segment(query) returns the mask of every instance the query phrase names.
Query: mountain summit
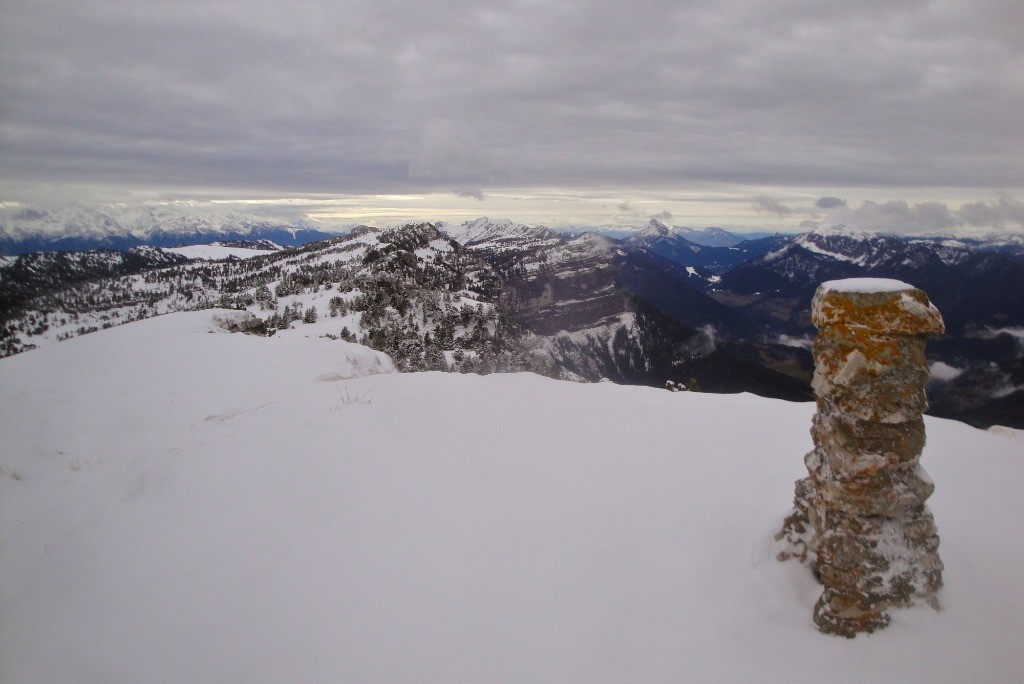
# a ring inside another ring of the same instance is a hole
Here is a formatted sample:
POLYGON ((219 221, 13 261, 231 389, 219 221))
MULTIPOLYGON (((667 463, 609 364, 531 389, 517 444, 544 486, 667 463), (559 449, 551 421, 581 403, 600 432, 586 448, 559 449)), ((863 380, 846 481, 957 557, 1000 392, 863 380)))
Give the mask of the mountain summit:
POLYGON ((636 239, 655 238, 668 238, 673 232, 670 228, 656 219, 652 218, 644 229, 636 234, 636 239))

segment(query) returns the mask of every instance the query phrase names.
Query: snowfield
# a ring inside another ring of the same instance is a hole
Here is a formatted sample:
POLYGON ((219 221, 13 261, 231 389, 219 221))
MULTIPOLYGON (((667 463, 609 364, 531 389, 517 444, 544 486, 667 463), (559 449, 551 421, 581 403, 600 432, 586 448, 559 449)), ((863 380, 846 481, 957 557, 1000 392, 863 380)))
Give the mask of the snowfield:
POLYGON ((276 250, 268 250, 226 246, 219 244, 200 244, 178 247, 164 248, 164 251, 180 254, 190 259, 211 260, 220 260, 232 257, 239 259, 247 259, 271 254, 276 250))
POLYGON ((284 331, 271 339, 226 333, 208 311, 173 314, 96 333, 0 360, 0 681, 11 684, 34 682, 656 682, 1024 682, 1024 503, 1024 436, 1014 430, 983 432, 952 421, 927 419, 929 442, 922 461, 938 485, 932 502, 946 568, 941 613, 925 607, 896 611, 890 628, 852 640, 821 635, 810 620, 819 587, 805 566, 776 562, 774 536, 790 506, 794 481, 803 475, 813 407, 741 395, 674 393, 650 388, 559 382, 532 375, 396 374, 388 357, 361 346, 284 331))

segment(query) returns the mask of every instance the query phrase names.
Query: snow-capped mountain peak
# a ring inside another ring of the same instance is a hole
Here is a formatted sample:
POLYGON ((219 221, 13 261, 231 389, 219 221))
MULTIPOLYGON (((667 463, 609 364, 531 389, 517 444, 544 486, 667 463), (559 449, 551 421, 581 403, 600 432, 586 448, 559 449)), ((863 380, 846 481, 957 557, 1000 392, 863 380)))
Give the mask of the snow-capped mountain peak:
POLYGON ((671 235, 673 231, 667 226, 656 219, 652 218, 644 229, 637 234, 636 238, 657 237, 667 237, 671 235))
POLYGON ((129 236, 130 232, 118 218, 91 208, 71 206, 58 210, 43 210, 27 209, 0 214, 0 240, 21 240, 41 235, 49 235, 73 238, 122 237, 129 236))
POLYGON ((851 240, 861 241, 881 236, 888 236, 888 234, 876 231, 872 231, 855 226, 842 224, 820 226, 804 235, 811 235, 821 238, 841 238, 851 240))
POLYGON ((785 249, 800 249, 835 260, 852 262, 865 267, 882 253, 890 253, 899 240, 890 236, 865 231, 845 226, 828 226, 800 235, 785 249))
POLYGON ((494 220, 484 217, 458 224, 454 224, 443 222, 437 224, 438 229, 457 242, 465 246, 476 246, 488 243, 499 243, 512 240, 519 241, 537 241, 558 240, 557 234, 543 226, 532 227, 506 219, 494 220))

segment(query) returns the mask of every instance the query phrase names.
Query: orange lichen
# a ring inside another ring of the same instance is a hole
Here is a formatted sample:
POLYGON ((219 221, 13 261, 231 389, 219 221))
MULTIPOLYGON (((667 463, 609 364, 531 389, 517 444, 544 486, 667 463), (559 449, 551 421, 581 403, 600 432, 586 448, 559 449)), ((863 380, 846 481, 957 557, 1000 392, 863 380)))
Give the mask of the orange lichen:
POLYGON ((858 328, 893 337, 903 336, 922 337, 944 333, 944 328, 940 313, 930 304, 926 294, 915 288, 909 287, 905 290, 886 292, 847 292, 818 288, 812 304, 812 322, 823 335, 828 327, 839 326, 847 328, 858 328))
POLYGON ((818 410, 811 430, 815 449, 804 457, 809 477, 797 483, 793 512, 779 534, 793 549, 779 557, 816 555, 816 572, 826 587, 814 610, 814 620, 822 631, 847 636, 872 631, 888 623, 887 608, 908 603, 916 597, 932 600, 942 581, 936 528, 925 502, 935 488, 918 462, 925 440, 922 413, 928 405, 923 389, 929 375, 924 350, 925 337, 943 332, 942 318, 923 292, 896 280, 880 283, 837 281, 820 286, 812 303, 812 319, 820 333, 814 345, 815 371, 812 385, 816 393, 818 410))

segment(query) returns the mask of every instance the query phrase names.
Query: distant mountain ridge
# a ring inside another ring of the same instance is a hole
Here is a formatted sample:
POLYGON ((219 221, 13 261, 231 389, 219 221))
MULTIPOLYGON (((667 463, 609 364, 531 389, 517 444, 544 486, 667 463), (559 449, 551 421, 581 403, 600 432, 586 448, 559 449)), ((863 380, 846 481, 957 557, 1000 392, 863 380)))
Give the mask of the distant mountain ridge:
MULTIPOLYGON (((905 238, 879 233, 858 231, 840 227, 830 227, 802 234, 772 250, 742 263, 722 275, 721 289, 744 294, 763 293, 786 297, 808 298, 820 282, 842 278, 868 276, 903 279, 925 289, 928 284, 938 297, 952 283, 961 288, 969 281, 971 269, 980 264, 1005 262, 1010 269, 1024 267, 1024 244, 1009 237, 991 239, 905 238)), ((978 292, 988 297, 991 292, 978 292)))
POLYGON ((707 227, 703 229, 698 229, 690 227, 673 226, 675 231, 690 241, 703 246, 710 247, 732 247, 737 245, 751 237, 743 237, 719 227, 707 227))
POLYGON ((658 221, 622 241, 599 232, 567 233, 507 221, 482 218, 455 224, 412 224, 382 229, 361 226, 344 235, 278 251, 265 250, 243 262, 211 254, 185 259, 150 246, 130 257, 118 252, 47 253, 0 258, 0 355, 169 311, 209 308, 244 308, 262 320, 267 333, 294 325, 312 325, 312 334, 357 339, 390 355, 406 370, 533 370, 571 379, 657 385, 695 381, 704 391, 743 391, 794 399, 809 399, 811 375, 809 301, 814 289, 824 280, 855 276, 897 278, 925 290, 945 317, 947 334, 929 344, 929 360, 942 365, 929 391, 934 413, 984 424, 1024 425, 1024 258, 1013 235, 990 241, 946 237, 902 238, 835 227, 795 236, 778 235, 727 247, 700 246, 658 221))
POLYGON ((266 240, 284 246, 296 246, 338 235, 305 224, 274 221, 234 213, 206 215, 183 213, 157 207, 115 207, 102 208, 70 207, 54 210, 29 209, 0 213, 0 254, 13 255, 44 251, 83 251, 93 249, 126 250, 141 246, 172 247, 213 242, 266 240))
MULTIPOLYGON (((700 229, 684 226, 670 226, 653 217, 646 225, 605 225, 593 230, 614 238, 627 240, 645 233, 651 233, 654 224, 662 227, 672 234, 684 238, 690 243, 705 247, 719 247, 723 248, 734 247, 745 241, 751 241, 771 236, 778 233, 760 231, 738 234, 719 227, 707 227, 700 229)), ((656 226, 653 230, 660 230, 656 226)))
POLYGON ((506 219, 492 220, 486 217, 476 219, 458 224, 440 222, 436 224, 439 230, 464 246, 477 246, 488 244, 496 248, 503 244, 514 244, 521 249, 526 243, 539 244, 554 244, 561 239, 558 233, 543 226, 532 227, 506 219))
POLYGON ((625 238, 624 242, 630 249, 648 252, 683 266, 690 266, 705 269, 714 274, 718 274, 754 258, 778 249, 794 237, 781 235, 750 240, 740 240, 731 246, 710 246, 697 243, 688 238, 684 232, 677 228, 671 228, 652 218, 645 229, 625 238))
MULTIPOLYGON (((685 267, 597 233, 565 234, 482 218, 459 225, 412 224, 388 229, 363 228, 343 236, 240 261, 194 261, 145 271, 144 278, 129 272, 75 282, 62 289, 42 277, 35 298, 17 292, 17 310, 10 311, 2 336, 4 354, 169 311, 211 307, 244 308, 263 319, 267 332, 301 323, 327 327, 323 333, 361 341, 392 356, 406 370, 534 370, 577 380, 654 384, 696 380, 709 391, 751 391, 793 399, 809 398, 806 382, 760 361, 773 355, 758 342, 738 339, 760 336, 759 328, 703 292, 705 281, 685 267), (719 343, 720 334, 734 339, 719 343)), ((49 255, 48 261, 62 272, 69 268, 49 255)), ((26 259, 5 257, 15 269, 26 259)))

